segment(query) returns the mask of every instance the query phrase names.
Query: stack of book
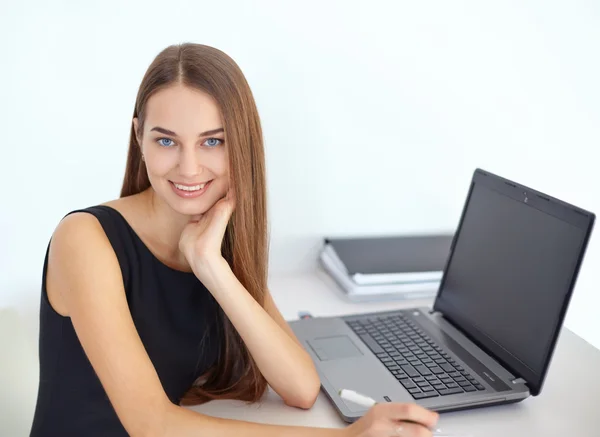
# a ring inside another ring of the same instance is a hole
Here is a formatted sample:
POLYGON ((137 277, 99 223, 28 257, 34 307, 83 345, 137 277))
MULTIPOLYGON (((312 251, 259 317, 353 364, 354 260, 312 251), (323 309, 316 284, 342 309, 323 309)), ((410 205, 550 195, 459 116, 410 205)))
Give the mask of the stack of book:
POLYGON ((325 238, 319 257, 320 262, 324 269, 335 281, 350 300, 358 301, 401 298, 406 299, 414 299, 432 297, 437 293, 452 242, 452 234, 438 234, 434 235, 398 236, 388 236, 345 238, 325 238))

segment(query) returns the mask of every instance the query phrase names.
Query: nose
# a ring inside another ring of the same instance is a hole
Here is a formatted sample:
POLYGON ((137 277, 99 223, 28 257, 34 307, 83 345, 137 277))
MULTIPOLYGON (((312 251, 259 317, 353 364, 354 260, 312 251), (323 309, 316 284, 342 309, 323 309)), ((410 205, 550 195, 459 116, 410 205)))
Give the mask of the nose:
POLYGON ((181 175, 187 178, 192 178, 198 175, 201 171, 201 167, 198 162, 198 159, 195 148, 181 148, 180 151, 179 163, 180 171, 181 175))

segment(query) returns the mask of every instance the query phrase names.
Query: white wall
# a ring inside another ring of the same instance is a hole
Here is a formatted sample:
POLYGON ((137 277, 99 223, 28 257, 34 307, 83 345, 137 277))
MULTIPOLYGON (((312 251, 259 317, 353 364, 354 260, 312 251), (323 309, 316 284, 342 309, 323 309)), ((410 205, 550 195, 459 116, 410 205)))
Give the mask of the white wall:
MULTIPOLYGON (((303 270, 312 266, 322 235, 357 233, 368 234, 454 230, 473 168, 482 167, 600 214, 600 190, 596 177, 599 165, 600 69, 600 7, 593 1, 454 1, 254 1, 84 2, 54 0, 0 5, 0 121, 3 133, 0 173, 3 190, 0 219, 0 307, 10 307, 34 318, 38 307, 42 262, 48 239, 60 218, 69 211, 117 197, 121 183, 134 100, 141 77, 154 56, 168 44, 189 41, 214 45, 231 55, 244 70, 257 99, 266 138, 272 236, 272 273, 303 270)), ((565 324, 600 348, 599 288, 600 230, 592 238, 565 324)))

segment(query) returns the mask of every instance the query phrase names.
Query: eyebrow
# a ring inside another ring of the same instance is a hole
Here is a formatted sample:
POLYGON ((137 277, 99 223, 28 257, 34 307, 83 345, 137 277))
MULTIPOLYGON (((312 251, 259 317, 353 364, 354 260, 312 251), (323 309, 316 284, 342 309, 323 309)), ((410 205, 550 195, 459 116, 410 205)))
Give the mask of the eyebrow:
MULTIPOLYGON (((170 130, 158 126, 151 128, 151 131, 156 131, 166 135, 177 136, 178 136, 176 133, 170 130)), ((222 127, 203 132, 198 135, 200 137, 217 134, 225 131, 222 127)))

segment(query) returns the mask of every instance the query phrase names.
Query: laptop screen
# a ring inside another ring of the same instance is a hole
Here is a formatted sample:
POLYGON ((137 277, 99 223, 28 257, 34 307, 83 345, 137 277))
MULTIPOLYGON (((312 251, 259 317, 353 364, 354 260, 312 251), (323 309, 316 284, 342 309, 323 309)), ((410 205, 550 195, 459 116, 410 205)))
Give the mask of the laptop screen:
POLYGON ((487 351, 516 375, 525 379, 533 395, 539 394, 556 339, 566 311, 574 283, 593 224, 594 215, 478 169, 474 175, 467 203, 464 210, 434 309, 441 312, 482 348, 487 351))

